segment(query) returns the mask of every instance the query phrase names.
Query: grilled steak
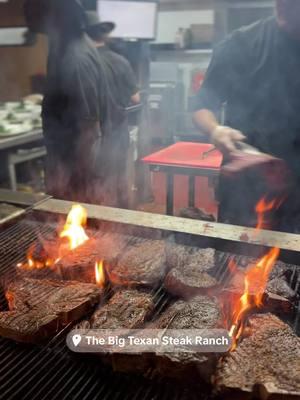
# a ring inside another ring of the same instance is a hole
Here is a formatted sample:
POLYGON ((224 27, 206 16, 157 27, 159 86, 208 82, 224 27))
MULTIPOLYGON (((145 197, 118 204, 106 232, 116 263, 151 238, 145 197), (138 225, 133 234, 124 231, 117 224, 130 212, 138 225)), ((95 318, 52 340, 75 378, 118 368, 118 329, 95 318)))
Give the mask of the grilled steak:
POLYGON ((219 326, 221 316, 219 307, 216 299, 205 296, 198 296, 187 302, 181 300, 177 301, 165 310, 156 321, 153 322, 152 329, 190 329, 215 328, 219 326))
POLYGON ((280 278, 275 278, 269 281, 267 285, 267 292, 273 293, 280 296, 284 297, 285 299, 292 300, 295 298, 296 294, 294 290, 292 290, 284 276, 280 278))
POLYGON ((98 329, 117 329, 122 328, 135 329, 141 327, 152 312, 154 307, 151 294, 146 292, 133 290, 125 290, 118 292, 111 298, 107 304, 97 310, 92 316, 89 322, 89 325, 85 324, 85 328, 98 329))
MULTIPOLYGON (((178 301, 169 307, 156 321, 151 324, 151 329, 166 329, 166 336, 168 333, 168 329, 192 329, 217 328, 220 326, 221 314, 217 301, 206 296, 198 296, 188 302, 178 301)), ((199 374, 204 380, 209 380, 212 373, 214 372, 217 361, 217 356, 213 354, 190 353, 180 352, 172 353, 156 353, 155 358, 156 371, 160 374, 172 377, 184 377, 190 379, 199 379, 199 374)))
POLYGON ((214 216, 210 214, 206 214, 205 212, 198 208, 192 207, 188 207, 190 208, 184 208, 180 209, 179 213, 179 217, 205 221, 211 222, 215 222, 216 220, 214 216))
POLYGON ((162 240, 155 240, 137 239, 136 241, 130 244, 119 258, 117 263, 108 268, 108 273, 110 281, 116 285, 125 286, 140 286, 155 287, 161 282, 165 275, 166 269, 165 244, 162 240))
MULTIPOLYGON (((150 317, 154 308, 154 304, 151 294, 146 292, 130 289, 123 290, 114 294, 107 304, 95 311, 89 321, 84 321, 77 326, 78 329, 83 329, 87 331, 90 329, 138 329, 144 326, 145 321, 150 317)), ((112 366, 114 370, 124 372, 139 372, 143 373, 148 370, 150 361, 148 355, 122 354, 120 349, 120 353, 108 354, 97 354, 103 362, 112 366)))
MULTIPOLYGON (((265 292, 267 294, 273 294, 278 295, 288 300, 293 300, 296 294, 290 287, 284 275, 274 277, 273 273, 273 278, 268 280, 265 292)), ((244 286, 245 270, 238 268, 235 273, 228 285, 228 289, 234 292, 242 294, 244 290, 244 286)))
POLYGON ((218 284, 217 280, 212 276, 206 272, 202 272, 196 265, 191 265, 187 264, 189 265, 184 265, 180 268, 173 268, 167 275, 164 282, 164 285, 168 292, 174 295, 187 299, 192 297, 196 295, 206 294, 211 289, 217 286, 218 284))
POLYGON ((37 342, 43 339, 50 337, 62 327, 73 321, 78 320, 91 310, 100 299, 102 291, 95 285, 76 282, 67 282, 44 280, 25 279, 18 280, 10 285, 6 294, 9 306, 9 311, 0 313, 0 335, 9 338, 22 342, 37 342))
POLYGON ((216 378, 216 383, 221 391, 228 389, 238 389, 247 392, 252 392, 254 387, 260 386, 269 393, 274 394, 283 394, 288 393, 300 396, 300 339, 292 332, 291 328, 272 314, 255 315, 250 320, 251 336, 244 339, 234 352, 231 353, 219 362, 216 378))
POLYGON ((215 265, 215 250, 210 248, 202 249, 197 248, 189 246, 181 245, 173 243, 175 244, 168 244, 166 248, 167 256, 167 264, 169 269, 176 268, 182 268, 182 266, 189 266, 190 268, 197 267, 199 271, 205 272, 209 271, 213 269, 215 265))
POLYGON ((94 270, 95 262, 102 260, 109 264, 113 264, 115 263, 119 253, 123 250, 129 240, 128 236, 116 234, 109 233, 92 238, 63 258, 56 266, 58 271, 60 271, 64 279, 72 279, 85 282, 95 282, 95 275, 94 270))
POLYGON ((168 244, 167 249, 167 261, 168 267, 172 269, 167 275, 164 284, 168 292, 176 296, 182 297, 187 299, 193 296, 198 295, 207 294, 208 290, 214 287, 218 284, 215 278, 209 273, 213 270, 215 263, 215 251, 209 248, 205 249, 200 249, 184 245, 168 244))

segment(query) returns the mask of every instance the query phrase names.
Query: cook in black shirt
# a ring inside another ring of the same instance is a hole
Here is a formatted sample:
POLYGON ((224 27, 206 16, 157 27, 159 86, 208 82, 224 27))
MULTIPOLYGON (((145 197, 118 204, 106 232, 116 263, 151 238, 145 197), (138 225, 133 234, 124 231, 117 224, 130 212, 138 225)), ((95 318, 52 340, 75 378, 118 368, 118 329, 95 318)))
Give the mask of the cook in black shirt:
POLYGON ((106 45, 109 35, 115 27, 115 24, 108 22, 101 22, 97 13, 92 11, 86 13, 88 23, 87 32, 89 36, 93 41, 99 55, 100 60, 104 67, 106 79, 108 83, 108 88, 114 113, 111 117, 104 143, 106 160, 105 179, 106 192, 110 194, 109 205, 128 208, 127 181, 127 157, 129 145, 129 134, 127 116, 125 108, 132 104, 138 104, 140 101, 139 91, 134 73, 127 59, 113 51, 106 45))
MULTIPOLYGON (((288 0, 276 0, 276 17, 272 17, 236 31, 216 47, 202 87, 199 91, 197 109, 194 119, 197 125, 208 134, 211 140, 223 153, 227 155, 236 148, 236 141, 245 140, 262 151, 279 157, 285 160, 293 172, 296 180, 300 180, 300 1, 288 0), (223 127, 219 122, 218 115, 224 103, 226 103, 226 120, 223 127)), ((232 204, 230 222, 239 223, 236 219, 238 207, 242 213, 243 201, 234 202, 234 198, 244 199, 251 194, 251 187, 247 187, 243 194, 234 185, 220 195, 223 203, 232 204)), ((290 217, 296 213, 300 214, 300 201, 294 201, 293 205, 289 204, 290 217)))
POLYGON ((47 150, 46 187, 48 193, 58 198, 80 201, 97 202, 97 192, 102 172, 99 155, 101 150, 102 133, 107 119, 107 94, 105 76, 97 53, 91 41, 85 33, 85 16, 83 8, 78 0, 28 0, 25 4, 25 14, 29 27, 32 31, 47 33, 49 40, 49 51, 47 81, 42 110, 43 128, 47 150))
POLYGON ((87 32, 89 36, 93 41, 99 53, 101 58, 105 63, 111 75, 110 89, 114 91, 121 105, 125 108, 131 103, 136 104, 140 102, 139 90, 135 75, 130 64, 126 58, 113 51, 107 46, 107 42, 109 35, 115 28, 115 24, 111 22, 101 22, 97 13, 93 11, 86 12, 87 20, 87 32))

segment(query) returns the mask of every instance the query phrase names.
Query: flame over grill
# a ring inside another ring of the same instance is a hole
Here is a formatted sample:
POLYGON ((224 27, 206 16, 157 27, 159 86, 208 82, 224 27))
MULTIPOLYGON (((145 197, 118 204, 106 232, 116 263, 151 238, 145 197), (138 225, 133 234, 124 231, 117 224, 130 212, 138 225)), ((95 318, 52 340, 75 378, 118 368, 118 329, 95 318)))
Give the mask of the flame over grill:
POLYGON ((106 281, 105 277, 104 262, 102 261, 98 262, 96 262, 95 267, 95 279, 98 286, 103 288, 105 285, 106 281))
MULTIPOLYGON (((279 248, 272 248, 269 252, 262 257, 254 264, 249 266, 244 273, 244 286, 243 293, 237 301, 233 301, 229 308, 230 312, 230 317, 226 316, 226 320, 229 320, 231 324, 229 331, 229 333, 232 338, 232 352, 237 346, 238 340, 242 337, 247 320, 247 316, 250 310, 263 307, 263 297, 270 273, 275 263, 279 256, 280 252, 279 248)), ((259 231, 268 227, 265 217, 267 212, 269 212, 281 206, 282 200, 274 199, 268 202, 263 197, 256 206, 256 210, 258 218, 256 229, 259 231)), ((233 262, 228 266, 232 274, 236 271, 236 266, 233 262)))
POLYGON ((67 217, 67 219, 63 231, 59 234, 60 238, 67 238, 69 242, 69 249, 74 250, 88 240, 89 238, 85 232, 84 228, 87 222, 87 211, 80 205, 73 205, 71 210, 67 217))
POLYGON ((53 267, 63 257, 73 250, 84 244, 89 238, 85 231, 85 229, 87 222, 87 210, 80 205, 73 205, 67 217, 66 221, 62 230, 59 234, 58 242, 53 245, 47 242, 43 243, 45 249, 43 250, 38 259, 34 256, 35 250, 35 245, 29 248, 27 255, 27 263, 22 264, 22 263, 17 264, 17 267, 28 270, 40 269, 53 267))
POLYGON ((255 264, 249 268, 244 277, 244 293, 239 299, 237 303, 233 305, 232 314, 232 324, 229 333, 233 340, 232 351, 236 348, 238 340, 243 335, 248 311, 254 308, 259 308, 263 306, 262 300, 269 276, 272 269, 279 255, 280 251, 278 248, 273 248, 255 264))

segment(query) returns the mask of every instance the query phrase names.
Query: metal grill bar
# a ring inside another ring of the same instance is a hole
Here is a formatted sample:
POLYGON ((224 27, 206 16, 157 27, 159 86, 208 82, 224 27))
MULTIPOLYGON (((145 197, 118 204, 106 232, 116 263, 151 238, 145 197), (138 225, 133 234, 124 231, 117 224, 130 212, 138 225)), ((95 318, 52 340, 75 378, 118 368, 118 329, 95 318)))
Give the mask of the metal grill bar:
POLYGON ((84 394, 88 392, 89 388, 93 387, 95 385, 92 385, 93 376, 91 374, 84 382, 82 386, 79 389, 75 395, 73 393, 73 400, 78 400, 82 399, 84 394))

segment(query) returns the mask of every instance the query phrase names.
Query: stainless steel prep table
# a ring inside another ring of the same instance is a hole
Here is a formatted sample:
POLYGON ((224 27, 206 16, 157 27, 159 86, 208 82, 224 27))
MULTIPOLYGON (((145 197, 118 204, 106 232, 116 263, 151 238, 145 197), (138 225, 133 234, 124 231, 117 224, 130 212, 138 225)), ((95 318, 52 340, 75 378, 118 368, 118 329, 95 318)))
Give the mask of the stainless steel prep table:
POLYGON ((26 133, 6 138, 1 139, 1 135, 0 138, 0 151, 5 150, 10 150, 10 149, 18 147, 39 141, 43 139, 43 134, 41 129, 37 129, 26 133))
POLYGON ((42 157, 46 154, 46 150, 43 144, 43 133, 41 129, 37 129, 21 134, 6 138, 0 138, 0 158, 2 166, 2 171, 5 171, 2 177, 7 176, 9 179, 9 185, 11 190, 17 190, 17 183, 16 178, 15 165, 19 163, 42 157), (16 151, 21 150, 28 150, 28 152, 21 154, 16 151), (31 151, 29 150, 35 148, 31 151))

